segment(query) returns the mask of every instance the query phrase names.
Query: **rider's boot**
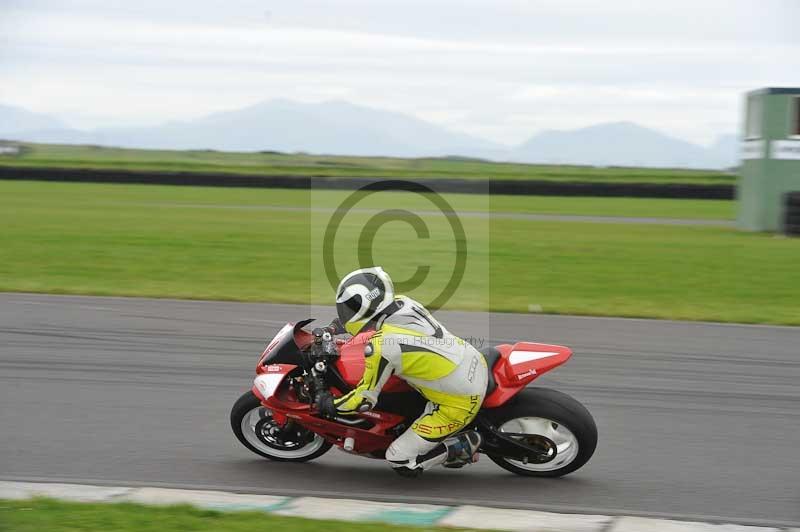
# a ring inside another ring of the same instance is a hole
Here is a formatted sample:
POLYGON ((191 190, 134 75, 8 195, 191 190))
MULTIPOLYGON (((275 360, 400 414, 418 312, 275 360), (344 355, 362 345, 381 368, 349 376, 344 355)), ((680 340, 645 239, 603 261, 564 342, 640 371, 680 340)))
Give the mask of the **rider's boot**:
POLYGON ((459 468, 465 465, 477 462, 479 457, 478 450, 482 442, 482 437, 477 431, 470 431, 461 434, 455 437, 455 443, 448 440, 444 442, 447 447, 448 451, 447 457, 443 465, 449 468, 459 468))
POLYGON ((417 469, 424 470, 429 469, 437 465, 442 465, 449 468, 459 468, 478 461, 478 450, 483 440, 477 431, 468 431, 446 439, 429 452, 424 455, 417 457, 417 469))

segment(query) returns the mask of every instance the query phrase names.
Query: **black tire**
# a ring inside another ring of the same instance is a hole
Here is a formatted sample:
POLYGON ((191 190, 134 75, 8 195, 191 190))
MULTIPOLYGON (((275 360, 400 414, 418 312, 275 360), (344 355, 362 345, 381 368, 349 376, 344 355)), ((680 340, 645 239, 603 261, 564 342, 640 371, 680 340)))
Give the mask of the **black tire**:
POLYGON ((242 427, 242 422, 245 416, 254 409, 261 406, 261 402, 252 391, 248 391, 241 396, 235 403, 232 408, 230 416, 231 427, 239 442, 254 453, 274 461, 291 462, 304 462, 315 459, 324 454, 332 447, 331 443, 325 441, 319 449, 309 455, 289 458, 276 455, 269 454, 255 447, 245 438, 242 427))
POLYGON ((522 391, 510 402, 500 407, 483 411, 481 415, 486 415, 497 428, 504 423, 513 419, 525 417, 537 417, 549 419, 567 428, 576 437, 578 444, 578 454, 574 459, 562 468, 546 471, 534 471, 521 468, 499 455, 488 454, 489 458, 501 467, 516 474, 524 476, 552 478, 563 476, 580 468, 591 458, 596 448, 598 435, 595 422, 588 410, 579 402, 567 394, 551 389, 531 387, 522 391))

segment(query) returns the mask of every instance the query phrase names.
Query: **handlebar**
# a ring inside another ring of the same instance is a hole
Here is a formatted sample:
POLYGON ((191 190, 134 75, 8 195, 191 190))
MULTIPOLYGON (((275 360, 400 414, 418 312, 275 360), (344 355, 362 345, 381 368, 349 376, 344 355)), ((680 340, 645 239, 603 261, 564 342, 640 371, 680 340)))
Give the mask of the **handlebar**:
POLYGON ((339 357, 339 353, 333 337, 334 331, 333 332, 329 326, 325 328, 316 328, 312 331, 313 339, 314 339, 311 348, 311 353, 314 358, 339 357))

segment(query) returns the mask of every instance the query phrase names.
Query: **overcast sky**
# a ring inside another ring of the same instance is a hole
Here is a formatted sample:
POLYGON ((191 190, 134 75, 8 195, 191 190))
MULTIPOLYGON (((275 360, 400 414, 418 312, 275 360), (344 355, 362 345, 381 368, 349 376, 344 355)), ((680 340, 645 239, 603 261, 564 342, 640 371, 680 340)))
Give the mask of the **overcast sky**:
POLYGON ((742 92, 762 86, 800 86, 800 0, 672 0, 390 1, 364 1, 144 0, 0 0, 0 102, 55 114, 77 127, 151 124, 240 107, 275 97, 314 102, 335 99, 411 114, 431 122, 507 144, 520 143, 541 129, 565 129, 612 121, 634 121, 698 143, 709 143, 719 134, 737 132, 742 92))

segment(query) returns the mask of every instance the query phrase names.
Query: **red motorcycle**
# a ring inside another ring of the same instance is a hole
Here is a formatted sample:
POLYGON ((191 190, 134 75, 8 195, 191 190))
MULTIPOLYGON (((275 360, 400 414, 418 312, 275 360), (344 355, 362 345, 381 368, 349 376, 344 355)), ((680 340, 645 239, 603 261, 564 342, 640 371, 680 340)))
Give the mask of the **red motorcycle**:
MULTIPOLYGON (((332 337, 327 329, 318 328, 310 332, 303 329, 312 319, 284 326, 266 347, 258 361, 254 386, 237 400, 231 411, 231 426, 238 440, 256 454, 277 461, 302 462, 319 457, 336 445, 350 453, 382 459, 391 442, 408 428, 422 412, 427 401, 402 380, 392 376, 385 384, 375 409, 327 420, 315 408, 315 397, 324 389, 336 396, 346 393, 357 385, 365 369, 363 351, 375 331, 366 331, 346 341, 332 337)), ((501 467, 519 475, 541 477, 559 477, 577 470, 591 458, 597 444, 597 429, 592 416, 584 406, 570 396, 555 390, 528 386, 533 380, 567 361, 572 353, 568 347, 526 342, 481 349, 489 369, 489 382, 482 408, 469 428, 479 431, 484 439, 480 451, 501 467)))

